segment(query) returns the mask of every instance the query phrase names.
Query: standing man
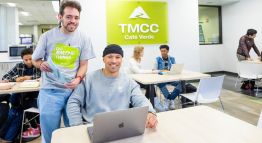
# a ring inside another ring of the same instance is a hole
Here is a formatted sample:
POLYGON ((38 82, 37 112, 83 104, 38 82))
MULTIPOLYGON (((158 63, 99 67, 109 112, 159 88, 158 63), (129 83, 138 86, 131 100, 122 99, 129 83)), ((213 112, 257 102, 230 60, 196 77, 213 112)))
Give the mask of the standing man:
MULTIPOLYGON (((175 98, 179 95, 182 90, 181 83, 181 81, 173 81, 175 82, 162 83, 158 84, 158 86, 165 97, 166 98, 165 102, 169 109, 171 110, 175 109, 175 101, 174 103, 175 98), (168 84, 169 84, 176 87, 172 92, 173 93, 169 93, 169 92, 166 86, 168 84)), ((169 51, 169 46, 167 45, 162 45, 159 47, 161 54, 161 56, 157 57, 155 62, 154 69, 164 71, 168 71, 171 69, 172 65, 176 63, 174 57, 168 55, 169 51)), ((167 108, 166 110, 168 110, 167 108)))
POLYGON ((246 60, 252 60, 252 59, 249 54, 249 53, 251 49, 252 48, 253 48, 257 55, 260 56, 262 55, 260 53, 254 42, 254 38, 256 37, 257 31, 254 29, 248 29, 246 35, 242 36, 239 41, 239 45, 237 51, 237 57, 239 61, 246 60))
POLYGON ((142 93, 140 89, 140 86, 125 73, 119 71, 122 63, 123 54, 123 50, 119 45, 111 44, 106 47, 103 52, 103 60, 105 67, 101 69, 95 71, 89 74, 86 78, 74 91, 68 101, 67 111, 70 123, 70 126, 80 125, 86 122, 90 123, 93 122, 93 118, 96 113, 113 111, 118 110, 124 109, 128 109, 130 104, 135 107, 149 106, 149 112, 147 118, 147 122, 146 127, 155 128, 157 124, 157 120, 154 109, 149 101, 142 93))
POLYGON ((58 16, 61 24, 61 26, 52 29, 41 36, 38 44, 33 56, 34 65, 40 68, 42 72, 42 78, 41 89, 39 93, 39 101, 40 121, 42 133, 42 139, 43 143, 51 143, 51 138, 52 132, 56 129, 60 127, 60 121, 62 114, 63 116, 65 126, 69 126, 68 119, 66 112, 66 104, 68 99, 71 94, 73 89, 79 84, 85 75, 87 71, 88 64, 88 60, 95 57, 90 39, 78 31, 77 28, 79 24, 81 8, 80 4, 76 1, 72 1, 64 0, 61 4, 59 14, 58 16))

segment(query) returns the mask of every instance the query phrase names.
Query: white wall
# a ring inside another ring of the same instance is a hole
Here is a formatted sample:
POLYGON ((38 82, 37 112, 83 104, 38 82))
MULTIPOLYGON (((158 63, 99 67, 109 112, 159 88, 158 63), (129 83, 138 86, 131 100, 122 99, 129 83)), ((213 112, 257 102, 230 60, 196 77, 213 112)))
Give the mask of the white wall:
MULTIPOLYGON (((200 70, 200 58, 198 40, 198 1, 186 0, 167 0, 168 4, 168 15, 169 37, 170 55, 175 56, 178 63, 185 63, 186 70, 187 69, 198 71, 200 70)), ((97 58, 90 60, 89 65, 89 72, 102 67, 103 67, 102 57, 102 52, 106 44, 106 0, 78 0, 81 2, 83 10, 81 14, 81 19, 79 28, 90 36, 94 47, 97 58)), ((153 61, 155 57, 159 55, 159 45, 145 45, 145 52, 143 60, 143 67, 151 69, 153 65, 153 61)), ((121 45, 124 50, 124 66, 127 66, 127 61, 132 55, 134 45, 121 45)))
MULTIPOLYGON (((200 54, 201 72, 223 71, 227 71, 236 73, 237 71, 236 65, 237 61, 236 55, 236 51, 238 47, 239 40, 241 36, 246 34, 247 29, 252 28, 256 29, 258 32, 256 39, 255 37, 255 42, 260 51, 262 50, 262 26, 261 28, 262 22, 261 15, 262 11, 261 7, 262 7, 262 0, 241 0, 241 1, 227 5, 222 6, 222 24, 223 44, 217 45, 212 45, 200 46, 200 54)), ((250 51, 252 58, 256 58, 257 56, 253 50, 250 51)))
MULTIPOLYGON (((236 64, 237 60, 236 56, 236 52, 238 45, 239 39, 242 35, 246 34, 247 29, 252 28, 256 29, 258 32, 256 39, 255 37, 255 42, 260 52, 262 49, 262 21, 261 17, 262 9, 261 10, 262 5, 262 1, 260 0, 241 0, 240 2, 225 6, 222 8, 223 24, 223 40, 224 42, 223 55, 225 59, 225 64, 224 69, 225 71, 236 72, 236 64)), ((257 56, 253 50, 251 50, 251 57, 256 58, 257 56)))

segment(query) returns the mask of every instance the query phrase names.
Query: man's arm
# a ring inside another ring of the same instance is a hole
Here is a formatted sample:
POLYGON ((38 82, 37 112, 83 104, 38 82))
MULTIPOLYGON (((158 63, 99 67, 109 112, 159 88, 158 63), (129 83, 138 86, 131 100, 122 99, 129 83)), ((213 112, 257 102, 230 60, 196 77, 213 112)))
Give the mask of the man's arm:
POLYGON ((16 80, 19 76, 18 70, 17 69, 19 65, 20 64, 16 64, 16 66, 14 67, 3 76, 2 79, 3 80, 5 81, 16 82, 16 80))
POLYGON ((75 78, 69 83, 65 84, 65 87, 72 89, 75 89, 76 87, 81 81, 85 76, 87 71, 88 65, 88 61, 80 61, 80 65, 75 78))
POLYGON ((255 44, 254 42, 253 48, 257 55, 260 56, 261 56, 261 55, 256 45, 255 44))
POLYGON ((88 92, 84 92, 86 91, 85 86, 85 82, 82 82, 73 92, 70 97, 67 103, 66 109, 69 120, 69 122, 70 126, 74 126, 83 124, 83 120, 82 116, 81 109, 85 103, 85 96, 86 98, 88 92))
POLYGON ((147 116, 147 120, 146 125, 147 128, 155 128, 157 126, 158 120, 157 122, 156 112, 153 107, 151 103, 149 101, 142 93, 140 89, 140 87, 136 82, 132 80, 131 82, 132 86, 131 86, 132 88, 131 93, 132 91, 131 95, 132 93, 131 100, 131 104, 135 107, 139 107, 148 106, 149 108, 149 112, 147 116))

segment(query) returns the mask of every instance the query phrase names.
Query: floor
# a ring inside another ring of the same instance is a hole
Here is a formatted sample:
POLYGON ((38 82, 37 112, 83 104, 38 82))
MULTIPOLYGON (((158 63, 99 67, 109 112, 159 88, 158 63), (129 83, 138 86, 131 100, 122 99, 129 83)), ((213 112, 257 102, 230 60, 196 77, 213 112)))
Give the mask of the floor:
MULTIPOLYGON (((221 99, 223 103, 225 109, 224 112, 239 119, 247 122, 256 126, 262 107, 262 98, 256 97, 255 96, 255 92, 253 91, 244 91, 240 90, 240 83, 239 81, 236 88, 235 86, 236 76, 232 75, 226 75, 224 80, 223 89, 221 95, 221 99)), ((221 108, 219 102, 212 104, 210 104, 206 105, 216 109, 221 110, 221 108)), ((41 138, 39 138, 35 140, 30 142, 31 143, 39 143, 41 142, 41 138)), ((262 91, 258 92, 258 96, 262 96, 262 91)), ((222 75, 220 74, 212 74, 212 76, 222 75)))

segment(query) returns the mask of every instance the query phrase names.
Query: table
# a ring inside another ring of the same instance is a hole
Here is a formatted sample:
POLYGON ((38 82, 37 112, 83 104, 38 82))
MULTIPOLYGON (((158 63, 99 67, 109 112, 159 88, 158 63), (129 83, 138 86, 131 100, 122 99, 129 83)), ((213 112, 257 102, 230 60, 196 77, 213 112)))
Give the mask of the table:
POLYGON ((0 90, 0 94, 16 93, 30 92, 35 91, 39 91, 40 89, 40 87, 30 87, 24 88, 20 87, 20 84, 23 82, 15 82, 15 84, 11 89, 7 90, 0 90))
MULTIPOLYGON (((185 70, 183 70, 181 74, 172 75, 164 74, 166 75, 152 74, 131 74, 131 77, 138 82, 139 82, 145 85, 149 85, 149 87, 146 91, 146 96, 149 97, 150 101, 154 107, 154 102, 155 92, 154 85, 156 84, 170 82, 182 80, 183 81, 190 80, 194 80, 204 78, 210 77, 210 75, 208 74, 204 74, 202 73, 185 70)), ((181 82, 183 83, 185 82, 181 82)))
MULTIPOLYGON (((115 143, 153 143, 262 143, 262 129, 260 129, 255 126, 219 111, 206 106, 196 106, 194 107, 187 108, 158 113, 158 117, 159 123, 156 129, 146 129, 144 134, 140 136, 132 137, 112 142, 115 143)), ((52 139, 51 143, 91 143, 86 129, 88 125, 82 125, 66 128, 62 128, 54 131, 52 135, 52 139)))

